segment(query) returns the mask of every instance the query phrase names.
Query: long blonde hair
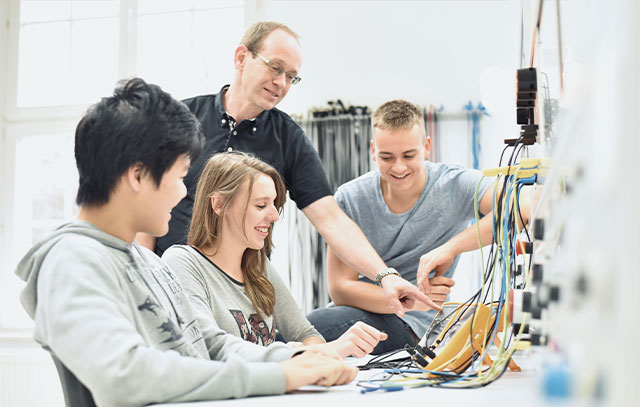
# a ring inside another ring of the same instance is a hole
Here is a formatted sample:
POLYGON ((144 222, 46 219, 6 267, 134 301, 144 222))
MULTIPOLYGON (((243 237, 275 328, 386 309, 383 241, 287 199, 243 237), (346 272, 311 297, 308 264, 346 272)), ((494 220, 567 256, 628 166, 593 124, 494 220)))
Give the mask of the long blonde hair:
MULTIPOLYGON (((208 160, 197 186, 192 213, 191 223, 187 241, 189 245, 193 246, 201 250, 205 248, 213 248, 215 255, 224 217, 237 198, 244 182, 248 180, 248 194, 250 198, 254 181, 261 173, 271 177, 274 183, 277 195, 274 204, 280 215, 286 199, 286 189, 277 171, 273 167, 254 157, 240 152, 216 154, 208 160), (211 197, 215 194, 219 195, 223 203, 221 208, 220 215, 216 214, 211 205, 211 197)), ((241 266, 245 281, 245 290, 252 304, 257 311, 266 315, 272 315, 275 304, 275 289, 265 274, 267 259, 272 249, 272 233, 273 225, 271 225, 263 248, 259 250, 246 249, 242 258, 241 266)), ((245 205, 245 216, 249 202, 249 197, 245 205)))

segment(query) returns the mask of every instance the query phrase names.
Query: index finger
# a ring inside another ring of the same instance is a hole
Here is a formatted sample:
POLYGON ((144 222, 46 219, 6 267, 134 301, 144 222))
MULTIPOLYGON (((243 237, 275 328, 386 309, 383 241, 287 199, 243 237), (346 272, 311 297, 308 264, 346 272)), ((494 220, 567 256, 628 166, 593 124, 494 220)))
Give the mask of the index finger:
POLYGON ((441 307, 436 304, 432 299, 422 292, 415 287, 411 287, 412 289, 408 292, 405 295, 421 302, 425 304, 431 308, 435 310, 441 310, 441 307))

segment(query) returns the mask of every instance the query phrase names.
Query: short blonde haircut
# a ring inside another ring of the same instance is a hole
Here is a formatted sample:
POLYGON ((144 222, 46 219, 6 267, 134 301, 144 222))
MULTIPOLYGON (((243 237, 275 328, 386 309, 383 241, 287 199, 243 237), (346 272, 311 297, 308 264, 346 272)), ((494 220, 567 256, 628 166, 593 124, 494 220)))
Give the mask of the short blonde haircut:
POLYGON ((423 111, 413 104, 403 100, 393 100, 385 103, 376 110, 373 115, 373 127, 385 130, 407 129, 412 127, 416 124, 420 125, 424 128, 425 124, 423 111))

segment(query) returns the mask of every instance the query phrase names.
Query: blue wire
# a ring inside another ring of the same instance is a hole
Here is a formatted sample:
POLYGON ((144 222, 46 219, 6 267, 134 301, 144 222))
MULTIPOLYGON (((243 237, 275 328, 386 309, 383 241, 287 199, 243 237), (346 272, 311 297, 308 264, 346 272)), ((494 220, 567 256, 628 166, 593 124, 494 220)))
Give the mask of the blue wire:
POLYGON ((533 176, 525 178, 521 178, 517 180, 517 183, 527 185, 532 185, 536 182, 537 176, 535 173, 533 176))
POLYGON ((471 146, 470 146, 472 153, 473 161, 472 165, 474 169, 479 169, 480 167, 479 163, 481 151, 480 138, 480 127, 479 122, 482 115, 491 117, 486 110, 486 107, 480 102, 478 103, 476 108, 474 108, 472 102, 470 101, 465 105, 463 106, 463 110, 467 110, 469 112, 467 116, 469 121, 470 119, 472 126, 471 137, 471 146))
MULTIPOLYGON (((509 227, 510 206, 506 204, 504 210, 503 231, 504 229, 503 247, 498 249, 502 262, 502 281, 498 301, 498 307, 496 313, 496 319, 491 337, 487 343, 492 344, 497 334, 497 327, 500 323, 498 319, 506 302, 507 285, 506 272, 506 264, 508 260, 513 265, 515 261, 515 250, 511 251, 509 260, 504 258, 505 252, 503 248, 506 247, 509 241, 509 236, 511 231, 509 227)), ((387 392, 404 390, 407 387, 415 388, 429 386, 433 384, 426 382, 423 384, 402 386, 404 385, 388 386, 376 385, 371 381, 376 377, 383 374, 420 373, 429 373, 433 374, 454 376, 458 373, 448 372, 440 372, 410 369, 387 369, 382 372, 376 374, 370 377, 367 381, 371 387, 361 389, 361 393, 365 393, 380 390, 387 392)), ((535 177, 523 178, 516 180, 513 174, 506 177, 505 186, 507 190, 507 194, 505 202, 510 202, 511 195, 515 189, 516 199, 519 199, 520 190, 514 186, 518 183, 525 184, 535 177)), ((482 367, 482 361, 486 356, 490 346, 486 346, 479 359, 478 357, 475 369, 472 362, 470 371, 457 379, 449 380, 444 384, 449 384, 458 382, 466 379, 473 375, 478 376, 477 370, 482 367)), ((515 248, 516 240, 514 235, 514 241, 510 247, 515 248)), ((496 232, 494 227, 493 236, 495 242, 496 236, 496 232)), ((494 194, 493 202, 495 208, 495 204, 496 196, 494 194)), ((497 216, 494 212, 494 224, 497 216)), ((491 303, 490 308, 490 316, 493 305, 491 303)))

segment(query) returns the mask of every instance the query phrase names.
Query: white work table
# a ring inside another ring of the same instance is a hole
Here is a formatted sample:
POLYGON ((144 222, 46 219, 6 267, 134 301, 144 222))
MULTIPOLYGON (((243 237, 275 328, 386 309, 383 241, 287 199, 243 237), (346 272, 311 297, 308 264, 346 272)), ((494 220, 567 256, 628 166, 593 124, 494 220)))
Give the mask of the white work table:
POLYGON ((355 382, 347 385, 328 388, 317 386, 306 386, 293 393, 277 396, 253 397, 242 399, 207 401, 184 403, 162 404, 156 405, 164 407, 197 407, 250 405, 264 407, 272 406, 277 407, 289 406, 304 407, 316 406, 333 407, 371 407, 376 406, 397 407, 413 405, 430 406, 489 406, 516 405, 520 407, 539 407, 547 404, 541 395, 538 370, 526 354, 515 355, 514 360, 523 368, 521 372, 506 371, 499 379, 484 387, 472 389, 451 389, 427 387, 388 392, 378 391, 362 394, 356 384, 356 380, 364 380, 381 371, 372 370, 360 371, 355 382))

